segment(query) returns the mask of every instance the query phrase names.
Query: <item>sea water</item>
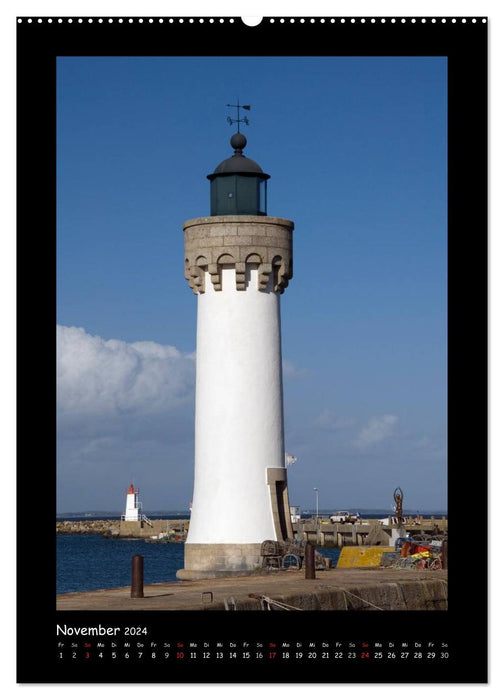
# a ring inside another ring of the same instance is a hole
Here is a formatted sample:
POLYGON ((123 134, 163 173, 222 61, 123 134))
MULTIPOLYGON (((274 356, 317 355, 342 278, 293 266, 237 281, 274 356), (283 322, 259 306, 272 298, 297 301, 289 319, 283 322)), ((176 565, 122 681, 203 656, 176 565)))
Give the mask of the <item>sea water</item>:
MULTIPOLYGON (((131 558, 138 553, 144 557, 144 583, 149 584, 176 581, 176 571, 184 566, 184 545, 180 543, 152 543, 139 539, 107 539, 95 534, 88 535, 56 535, 57 570, 57 594, 64 593, 131 586, 131 558)), ((330 558, 336 563, 340 550, 336 548, 323 548, 317 547, 317 551, 330 558)))
POLYGON ((175 574, 178 569, 183 568, 184 550, 183 543, 148 543, 141 539, 106 539, 96 534, 88 535, 56 535, 57 576, 57 593, 64 593, 127 586, 131 584, 131 558, 138 553, 144 557, 144 583, 149 584, 176 580, 175 574))

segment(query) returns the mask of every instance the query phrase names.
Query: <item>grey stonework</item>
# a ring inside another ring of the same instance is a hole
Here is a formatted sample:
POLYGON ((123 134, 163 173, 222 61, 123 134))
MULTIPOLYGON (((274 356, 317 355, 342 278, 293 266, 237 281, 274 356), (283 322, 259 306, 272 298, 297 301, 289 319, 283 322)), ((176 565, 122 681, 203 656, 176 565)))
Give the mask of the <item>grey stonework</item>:
POLYGON ((244 543, 208 544, 190 543, 186 542, 184 546, 184 568, 176 572, 177 579, 186 580, 194 580, 200 578, 211 578, 215 576, 249 574, 256 570, 260 569, 262 563, 261 550, 261 543, 244 543))
POLYGON ((219 292, 222 288, 221 273, 222 265, 234 265, 236 277, 236 290, 241 291, 246 290, 246 275, 247 265, 258 266, 258 289, 265 292, 271 275, 273 278, 273 291, 283 293, 293 275, 292 250, 292 232, 295 226, 292 221, 282 218, 261 216, 235 215, 227 216, 203 217, 186 221, 183 225, 185 236, 185 277, 196 295, 205 292, 205 272, 209 273, 214 289, 219 292))

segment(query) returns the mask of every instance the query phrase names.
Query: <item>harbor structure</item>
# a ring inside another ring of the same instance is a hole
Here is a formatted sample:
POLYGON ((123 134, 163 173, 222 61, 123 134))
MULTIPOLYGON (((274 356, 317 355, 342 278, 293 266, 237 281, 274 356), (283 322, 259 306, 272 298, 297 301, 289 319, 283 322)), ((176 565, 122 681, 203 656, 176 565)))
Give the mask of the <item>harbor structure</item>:
POLYGON ((188 220, 183 225, 185 237, 185 276, 197 298, 197 356, 195 424, 195 466, 191 521, 185 548, 184 568, 176 573, 180 579, 192 579, 250 572, 261 565, 261 543, 266 540, 283 540, 293 536, 288 494, 284 444, 280 298, 292 277, 292 221, 267 215, 267 175, 258 164, 243 153, 248 140, 238 131, 230 140, 234 153, 207 176, 210 181, 211 216, 188 220))
MULTIPOLYGON (((392 517, 383 520, 375 519, 368 519, 354 523, 338 523, 334 524, 327 520, 322 520, 317 524, 314 519, 297 519, 292 513, 297 511, 298 506, 291 506, 291 517, 294 538, 305 540, 322 547, 337 547, 371 545, 388 546, 394 525, 392 517)), ((142 513, 142 520, 130 522, 112 520, 56 521, 56 534, 102 534, 108 537, 135 537, 144 538, 173 531, 175 541, 185 541, 190 521, 186 519, 150 519, 148 524, 146 516, 142 513)), ((419 539, 423 536, 432 538, 447 536, 448 520, 444 517, 421 518, 406 525, 409 536, 419 539)))

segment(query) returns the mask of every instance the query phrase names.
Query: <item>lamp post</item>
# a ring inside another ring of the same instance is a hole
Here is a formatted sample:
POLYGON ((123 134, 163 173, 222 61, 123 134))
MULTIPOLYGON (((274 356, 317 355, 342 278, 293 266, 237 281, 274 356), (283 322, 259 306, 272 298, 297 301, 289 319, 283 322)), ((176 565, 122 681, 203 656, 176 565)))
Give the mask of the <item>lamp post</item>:
POLYGON ((315 491, 316 499, 316 542, 318 545, 319 535, 319 490, 316 486, 312 489, 315 491))

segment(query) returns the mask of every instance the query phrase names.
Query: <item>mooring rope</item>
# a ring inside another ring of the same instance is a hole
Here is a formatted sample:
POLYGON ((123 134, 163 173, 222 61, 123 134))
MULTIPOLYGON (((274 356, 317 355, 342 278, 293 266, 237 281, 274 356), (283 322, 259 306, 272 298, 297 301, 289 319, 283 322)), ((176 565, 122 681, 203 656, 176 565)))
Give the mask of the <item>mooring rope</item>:
MULTIPOLYGON (((286 610, 293 610, 302 611, 303 609, 298 607, 292 606, 282 602, 273 599, 269 597, 264 595, 260 596, 256 594, 249 594, 249 596, 260 600, 261 604, 266 603, 269 608, 266 609, 271 610, 271 605, 277 606, 278 608, 286 610)), ((350 595, 375 608, 382 611, 385 609, 379 607, 368 601, 345 589, 341 589, 344 594, 345 606, 348 611, 348 606, 346 596, 346 594, 350 595)))
POLYGON ((271 605, 275 605, 281 609, 288 610, 293 610, 302 611, 302 608, 295 607, 279 601, 277 601, 267 596, 263 595, 260 596, 256 594, 249 594, 249 597, 255 598, 260 600, 261 604, 266 603, 268 607, 267 609, 271 611, 271 605))
POLYGON ((367 601, 345 589, 342 589, 344 593, 353 596, 358 599, 367 604, 379 610, 383 611, 384 609, 379 607, 368 601, 367 601))
POLYGON ((295 607, 279 601, 276 601, 266 596, 263 596, 261 600, 265 602, 269 605, 273 605, 272 604, 282 609, 289 610, 297 610, 301 612, 302 608, 295 607))

